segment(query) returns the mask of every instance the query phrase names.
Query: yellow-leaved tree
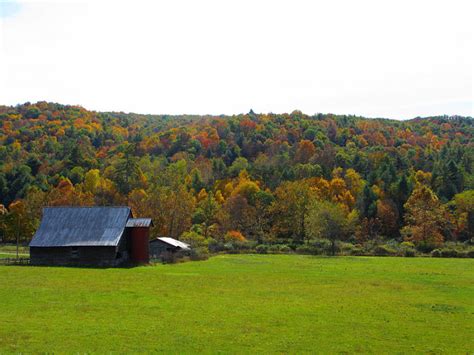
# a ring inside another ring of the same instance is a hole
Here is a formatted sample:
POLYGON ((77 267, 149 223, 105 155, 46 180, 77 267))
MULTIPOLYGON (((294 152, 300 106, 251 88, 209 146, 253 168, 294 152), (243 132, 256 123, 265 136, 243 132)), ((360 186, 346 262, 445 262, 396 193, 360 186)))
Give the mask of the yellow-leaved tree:
POLYGON ((404 206, 405 210, 405 225, 402 229, 401 232, 405 240, 413 242, 418 245, 425 246, 429 248, 438 246, 442 244, 444 240, 443 231, 448 223, 449 217, 447 212, 434 192, 426 185, 419 183, 404 206))

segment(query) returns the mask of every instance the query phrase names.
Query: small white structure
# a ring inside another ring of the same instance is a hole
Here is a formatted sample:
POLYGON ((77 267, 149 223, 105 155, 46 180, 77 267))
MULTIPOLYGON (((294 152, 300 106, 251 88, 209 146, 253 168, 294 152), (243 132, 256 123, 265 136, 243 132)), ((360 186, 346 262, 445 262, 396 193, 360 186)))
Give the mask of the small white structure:
POLYGON ((159 258, 162 254, 166 252, 171 253, 175 253, 181 250, 190 250, 191 248, 189 244, 180 241, 173 238, 165 237, 161 237, 151 240, 150 243, 149 250, 150 254, 150 258, 159 258))

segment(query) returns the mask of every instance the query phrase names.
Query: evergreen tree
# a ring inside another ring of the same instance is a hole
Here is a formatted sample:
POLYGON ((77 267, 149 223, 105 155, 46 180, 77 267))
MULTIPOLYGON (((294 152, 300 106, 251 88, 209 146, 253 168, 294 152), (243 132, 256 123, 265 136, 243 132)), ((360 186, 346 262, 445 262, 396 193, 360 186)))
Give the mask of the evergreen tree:
POLYGON ((397 184, 396 199, 399 215, 400 220, 402 219, 404 212, 404 205, 408 199, 408 198, 410 194, 410 187, 407 180, 406 175, 402 175, 397 184))
POLYGON ((193 169, 191 173, 191 185, 195 192, 197 192, 202 191, 200 190, 204 188, 204 183, 199 170, 197 169, 193 169))
POLYGON ((367 183, 363 190, 359 200, 358 208, 360 212, 360 216, 363 218, 370 218, 368 219, 375 218, 377 212, 377 196, 372 189, 367 183))
POLYGON ((142 173, 140 168, 138 164, 138 158, 133 155, 134 147, 133 145, 129 145, 125 150, 124 158, 120 159, 115 168, 114 177, 114 181, 119 191, 125 195, 128 195, 139 183, 142 173))

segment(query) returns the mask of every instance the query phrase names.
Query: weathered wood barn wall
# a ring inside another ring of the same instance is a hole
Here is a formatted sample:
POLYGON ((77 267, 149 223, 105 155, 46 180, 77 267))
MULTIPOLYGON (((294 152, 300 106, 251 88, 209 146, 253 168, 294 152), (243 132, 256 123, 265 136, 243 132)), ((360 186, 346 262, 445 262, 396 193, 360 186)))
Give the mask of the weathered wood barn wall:
MULTIPOLYGON (((135 260, 131 258, 134 247, 148 250, 148 240, 132 241, 133 225, 134 218, 129 207, 49 207, 44 209, 41 224, 30 244, 30 261, 32 265, 70 265, 93 266, 116 266, 131 262, 147 262, 147 260, 135 260), (139 244, 146 242, 146 247, 139 244)), ((151 225, 151 219, 140 219, 141 223, 151 225)))

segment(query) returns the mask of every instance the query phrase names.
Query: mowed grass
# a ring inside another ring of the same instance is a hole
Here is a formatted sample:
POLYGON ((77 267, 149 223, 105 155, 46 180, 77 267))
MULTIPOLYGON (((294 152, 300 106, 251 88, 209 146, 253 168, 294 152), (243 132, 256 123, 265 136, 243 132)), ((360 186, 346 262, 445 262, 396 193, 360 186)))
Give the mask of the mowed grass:
MULTIPOLYGON (((12 258, 16 258, 16 253, 10 252, 1 252, 0 250, 0 259, 12 258)), ((19 253, 18 257, 19 256, 21 258, 28 258, 29 256, 29 254, 23 253, 19 253)))
MULTIPOLYGON (((9 258, 16 258, 16 246, 12 245, 0 245, 0 259, 9 258)), ((20 246, 19 249, 19 257, 23 257, 24 258, 29 257, 29 249, 28 247, 20 246)))
POLYGON ((474 259, 339 257, 332 258, 284 255, 227 255, 214 257, 207 261, 122 269, 91 269, 48 267, 0 266, 0 352, 149 352, 154 351, 172 353, 209 352, 251 353, 268 352, 298 353, 305 352, 424 352, 473 353, 474 346, 474 259))

